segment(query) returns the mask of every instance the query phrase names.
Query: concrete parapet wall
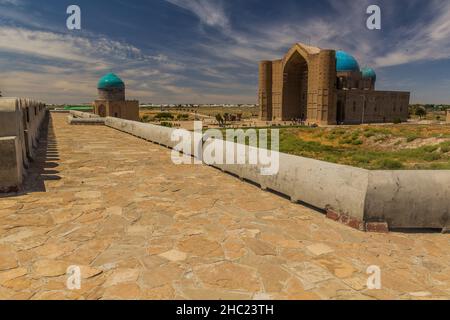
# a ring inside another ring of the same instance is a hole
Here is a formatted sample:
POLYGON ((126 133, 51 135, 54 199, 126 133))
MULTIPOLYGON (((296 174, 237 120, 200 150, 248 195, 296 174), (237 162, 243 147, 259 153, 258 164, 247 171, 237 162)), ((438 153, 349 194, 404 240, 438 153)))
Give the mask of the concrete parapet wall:
POLYGON ((442 228, 450 226, 450 171, 437 170, 435 171, 405 171, 370 171, 365 207, 365 215, 364 217, 366 221, 385 221, 393 228, 418 228, 422 227, 433 228, 442 228))
POLYGON ((104 125, 105 123, 105 118, 99 118, 101 117, 95 118, 80 118, 69 115, 67 119, 69 125, 104 125))
MULTIPOLYGON (((130 134, 143 139, 149 141, 168 147, 172 149, 176 149, 179 144, 177 141, 172 141, 172 136, 175 131, 182 133, 186 136, 188 136, 191 141, 191 148, 192 152, 186 151, 185 154, 189 156, 194 156, 194 144, 196 143, 193 132, 188 131, 184 130, 179 130, 167 127, 160 126, 149 124, 133 121, 110 117, 107 117, 104 124, 110 127, 130 134)), ((200 145, 201 141, 198 142, 200 145)))
POLYGON ((216 149, 222 148, 222 155, 233 149, 236 156, 238 146, 245 149, 245 164, 211 164, 212 166, 258 184, 264 189, 269 189, 290 197, 292 202, 300 201, 321 209, 330 209, 338 211, 342 214, 348 215, 363 220, 363 214, 369 171, 362 169, 315 160, 277 152, 272 152, 257 148, 240 145, 234 143, 210 139, 205 142, 204 149, 210 144, 215 143, 216 149), (251 164, 249 154, 253 152, 258 155, 262 153, 273 159, 279 159, 278 174, 262 174, 269 166, 258 161, 258 164, 251 164))
POLYGON ((51 113, 55 113, 60 114, 58 113, 65 114, 70 114, 70 110, 53 109, 50 109, 49 112, 51 113))
POLYGON ((104 125, 105 123, 105 118, 103 118, 98 115, 91 113, 83 112, 79 111, 71 110, 69 115, 67 119, 69 124, 74 125, 104 125))
POLYGON ((13 192, 17 191, 23 180, 23 162, 22 158, 21 145, 18 136, 12 136, 10 137, 0 137, 0 192, 13 192))
POLYGON ((22 182, 22 173, 24 173, 23 167, 27 168, 30 162, 35 156, 35 150, 38 146, 40 131, 43 121, 47 112, 46 106, 42 103, 28 99, 10 98, 0 98, 0 138, 4 138, 3 142, 5 150, 0 153, 0 161, 1 165, 0 170, 2 170, 4 176, 17 177, 13 187, 7 180, 0 179, 0 189, 18 189, 22 182), (8 147, 10 139, 15 139, 16 148, 8 147), (20 166, 20 175, 15 174, 20 166), (16 159, 11 163, 12 159, 16 159))
POLYGON ((125 120, 111 117, 107 117, 105 123, 108 126, 128 133, 143 139, 163 145, 167 147, 174 148, 177 144, 171 140, 172 134, 176 129, 160 126, 133 121, 125 120))
POLYGON ((86 119, 95 118, 100 118, 100 116, 92 113, 83 112, 74 110, 71 110, 70 113, 74 118, 88 118, 86 119))
MULTIPOLYGON (((212 166, 258 184, 264 189, 269 189, 288 196, 295 202, 300 201, 320 209, 327 210, 330 217, 362 230, 376 230, 380 223, 387 223, 390 228, 450 228, 450 171, 373 171, 280 153, 279 154, 279 172, 273 175, 261 175, 266 167, 262 164, 210 164, 212 166)), ((114 118, 106 118, 105 125, 141 138, 172 148, 178 144, 170 139, 175 129, 114 118)), ((238 144, 210 138, 203 145, 203 150, 212 144, 224 152, 232 149, 236 152, 238 144)), ((244 146, 246 162, 247 163, 251 152, 260 152, 261 149, 244 146)), ((192 132, 185 133, 192 136, 192 132)))

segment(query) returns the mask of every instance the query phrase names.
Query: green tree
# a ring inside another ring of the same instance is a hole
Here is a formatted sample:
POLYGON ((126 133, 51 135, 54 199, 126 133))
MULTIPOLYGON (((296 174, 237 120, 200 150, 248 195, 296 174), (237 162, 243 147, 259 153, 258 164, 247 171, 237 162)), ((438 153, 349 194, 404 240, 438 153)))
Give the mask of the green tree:
POLYGON ((424 117, 427 115, 427 112, 425 108, 423 107, 418 107, 415 111, 415 115, 422 119, 424 117))
POLYGON ((221 114, 216 114, 215 118, 219 125, 219 126, 223 126, 224 122, 224 120, 221 114))
POLYGON ((231 121, 230 120, 230 114, 228 113, 224 113, 223 120, 224 118, 224 123, 226 126, 227 122, 231 121))

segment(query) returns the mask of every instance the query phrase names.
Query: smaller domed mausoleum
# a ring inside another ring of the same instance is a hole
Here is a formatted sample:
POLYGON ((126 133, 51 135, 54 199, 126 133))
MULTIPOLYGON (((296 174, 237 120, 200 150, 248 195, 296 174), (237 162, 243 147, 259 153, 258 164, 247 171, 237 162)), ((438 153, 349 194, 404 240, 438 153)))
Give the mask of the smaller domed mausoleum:
POLYGON ((129 101, 126 100, 125 89, 125 84, 115 73, 109 73, 99 79, 97 86, 98 94, 98 99, 94 101, 93 105, 95 114, 97 114, 103 117, 113 117, 136 121, 139 121, 139 102, 135 100, 129 101))

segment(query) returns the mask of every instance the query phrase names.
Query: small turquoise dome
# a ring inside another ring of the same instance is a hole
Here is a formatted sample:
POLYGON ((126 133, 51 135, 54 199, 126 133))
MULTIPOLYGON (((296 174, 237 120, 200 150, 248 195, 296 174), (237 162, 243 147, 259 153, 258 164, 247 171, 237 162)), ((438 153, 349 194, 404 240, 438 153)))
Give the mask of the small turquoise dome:
POLYGON ((376 81, 377 76, 376 75, 375 71, 371 68, 366 67, 361 70, 363 78, 368 78, 372 79, 376 81))
POLYGON ((338 72, 353 71, 359 71, 360 69, 359 65, 357 61, 354 57, 347 53, 339 50, 340 51, 336 51, 336 68, 338 72))
POLYGON ((108 89, 115 88, 122 89, 126 88, 124 83, 118 76, 113 73, 109 73, 101 78, 98 83, 98 89, 108 89))

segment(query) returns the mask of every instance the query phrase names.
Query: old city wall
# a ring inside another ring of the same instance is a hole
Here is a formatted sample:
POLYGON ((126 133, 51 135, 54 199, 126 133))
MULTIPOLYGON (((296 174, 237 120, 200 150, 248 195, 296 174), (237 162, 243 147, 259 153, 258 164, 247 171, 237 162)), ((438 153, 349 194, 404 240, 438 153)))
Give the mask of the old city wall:
POLYGON ((29 99, 7 98, 0 98, 0 192, 4 192, 17 191, 21 186, 25 172, 25 168, 28 167, 29 161, 35 157, 35 150, 38 145, 40 130, 47 111, 44 104, 29 99))

